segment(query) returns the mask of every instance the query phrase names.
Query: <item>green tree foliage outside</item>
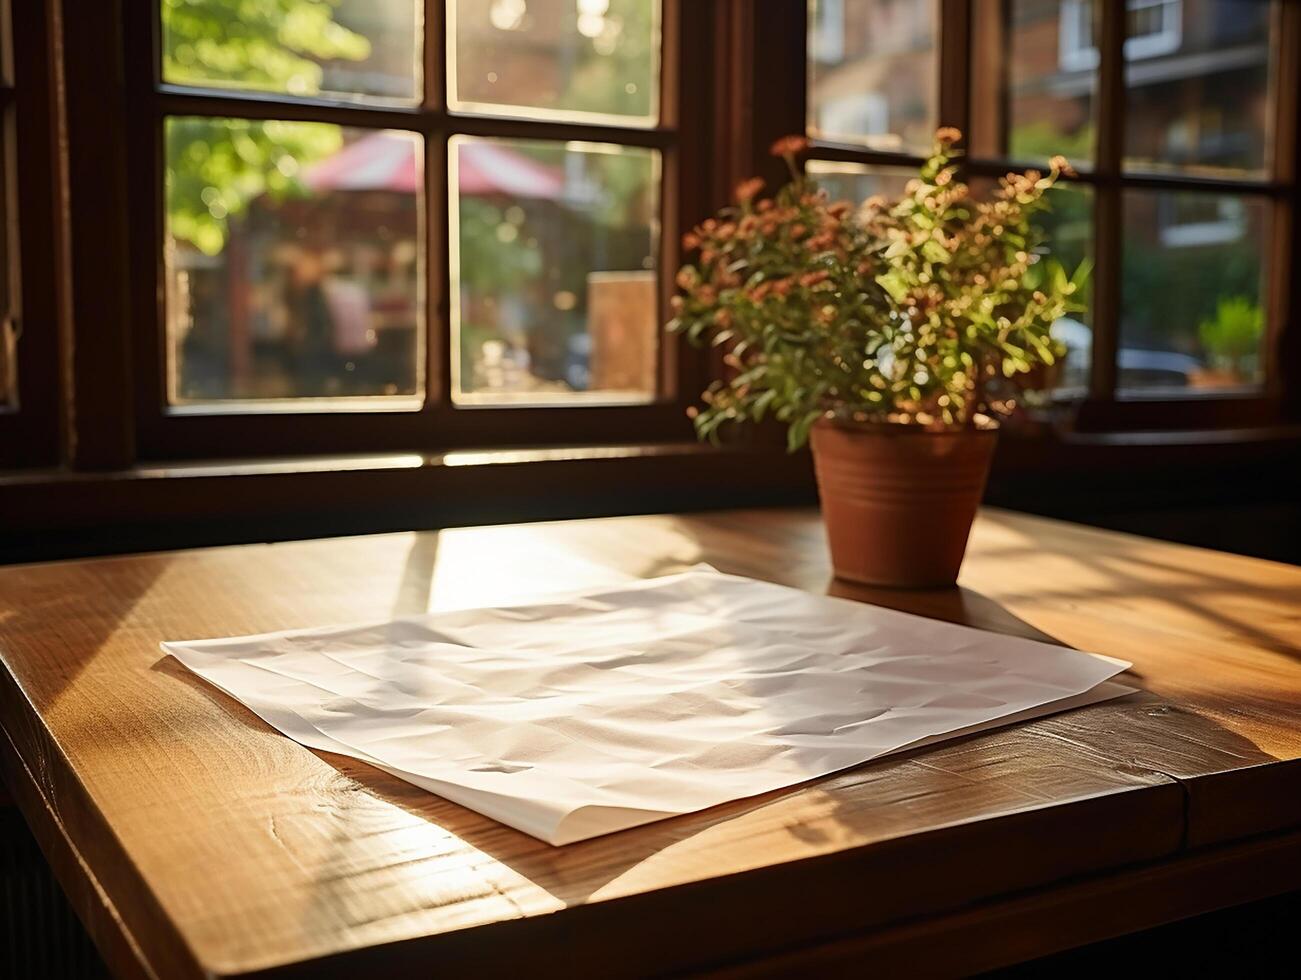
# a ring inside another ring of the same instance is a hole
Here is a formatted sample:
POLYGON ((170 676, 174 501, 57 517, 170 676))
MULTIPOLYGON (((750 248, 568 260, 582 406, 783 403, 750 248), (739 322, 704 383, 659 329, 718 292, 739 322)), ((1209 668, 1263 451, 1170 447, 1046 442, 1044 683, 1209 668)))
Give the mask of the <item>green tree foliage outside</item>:
MULTIPOLYGON (((305 96, 320 93, 323 59, 362 60, 370 53, 369 40, 333 21, 338 0, 163 0, 163 78, 173 84, 236 86, 305 96)), ((170 119, 166 129, 168 171, 165 179, 170 233, 213 255, 225 247, 228 219, 243 212, 252 200, 265 193, 282 197, 301 192, 300 174, 305 167, 339 150, 342 140, 340 127, 323 123, 182 117, 170 119)))
POLYGON ((1231 296, 1219 300, 1214 317, 1202 321, 1199 326, 1199 339, 1215 365, 1249 378, 1254 372, 1265 324, 1263 310, 1247 296, 1231 296))

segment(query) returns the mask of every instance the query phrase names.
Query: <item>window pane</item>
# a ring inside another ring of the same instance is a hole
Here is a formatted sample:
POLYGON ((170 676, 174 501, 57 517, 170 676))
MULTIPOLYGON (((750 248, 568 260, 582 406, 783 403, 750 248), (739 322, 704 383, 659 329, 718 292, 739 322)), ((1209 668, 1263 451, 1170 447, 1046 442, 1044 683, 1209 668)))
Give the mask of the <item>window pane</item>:
POLYGON ((1243 172, 1265 171, 1270 117, 1269 84, 1271 3, 1263 0, 1130 0, 1126 52, 1126 164, 1134 168, 1243 172))
POLYGON ((600 144, 456 137, 451 142, 453 238, 453 398, 460 403, 542 403, 574 401, 647 401, 655 395, 659 321, 655 269, 659 159, 656 151, 600 144))
POLYGON ((847 200, 859 205, 872 196, 880 195, 891 198, 900 196, 909 180, 916 176, 916 171, 908 168, 873 166, 844 162, 808 160, 806 164, 806 174, 828 193, 832 200, 847 200))
POLYGON ((1263 199, 1236 195, 1134 190, 1125 193, 1125 248, 1123 258, 1122 312, 1118 364, 1121 388, 1170 387, 1209 388, 1259 383, 1263 376, 1261 349, 1265 328, 1263 308, 1268 205, 1263 199))
POLYGON ((415 134, 355 129, 318 123, 180 117, 167 119, 166 300, 172 399, 177 402, 373 395, 414 395, 421 391, 422 303, 421 191, 424 177, 421 145, 415 134))
POLYGON ((655 0, 457 0, 449 3, 449 105, 455 110, 530 116, 571 117, 595 114, 617 116, 621 124, 652 125, 658 117, 660 3, 655 0))
POLYGON ((931 0, 811 0, 809 12, 809 102, 807 123, 810 133, 830 139, 861 143, 876 149, 928 153, 937 124, 936 4, 931 0))
POLYGON ((1094 104, 1098 57, 1094 44, 1096 8, 1092 0, 1011 0, 1006 60, 1007 82, 1007 155, 1016 160, 1040 160, 1062 153, 1078 166, 1086 167, 1094 160, 1095 144, 1094 104))
POLYGON ((419 0, 265 0, 237 3, 227 0, 162 0, 164 82, 277 92, 295 96, 325 96, 381 101, 413 102, 421 96, 422 4, 419 0))

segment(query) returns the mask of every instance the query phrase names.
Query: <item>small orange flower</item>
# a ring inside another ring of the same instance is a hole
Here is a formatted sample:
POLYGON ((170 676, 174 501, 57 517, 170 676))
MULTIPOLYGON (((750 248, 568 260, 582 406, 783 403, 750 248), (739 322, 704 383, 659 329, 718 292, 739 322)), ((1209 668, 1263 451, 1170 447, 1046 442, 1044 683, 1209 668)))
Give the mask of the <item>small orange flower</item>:
POLYGON ((935 137, 937 142, 945 146, 948 146, 961 140, 962 136, 961 131, 954 127, 942 127, 936 131, 935 137))
POLYGON ((809 141, 805 136, 792 134, 780 138, 772 144, 770 151, 773 156, 794 156, 808 149, 809 141))
POLYGON ((736 187, 734 192, 737 203, 744 204, 752 200, 764 187, 764 180, 756 176, 740 182, 736 187))
POLYGON ((1076 171, 1065 156, 1059 155, 1051 157, 1050 164, 1051 168, 1056 172, 1069 176, 1076 176, 1076 171))
POLYGON ((682 236, 682 246, 685 251, 690 251, 699 247, 700 243, 700 239, 698 235, 693 232, 688 232, 682 236))

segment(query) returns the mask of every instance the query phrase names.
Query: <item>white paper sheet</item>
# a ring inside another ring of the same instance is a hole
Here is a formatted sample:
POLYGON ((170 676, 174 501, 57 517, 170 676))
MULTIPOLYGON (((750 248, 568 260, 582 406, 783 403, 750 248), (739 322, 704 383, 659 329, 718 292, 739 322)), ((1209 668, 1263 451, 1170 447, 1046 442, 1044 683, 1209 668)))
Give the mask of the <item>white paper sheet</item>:
POLYGON ((681 574, 588 590, 526 605, 447 612, 368 625, 284 632, 239 638, 162 643, 164 650, 290 737, 309 747, 354 757, 552 844, 564 844, 783 787, 850 767, 894 751, 1124 694, 1132 689, 1106 681, 1130 665, 1116 660, 697 568, 681 574))

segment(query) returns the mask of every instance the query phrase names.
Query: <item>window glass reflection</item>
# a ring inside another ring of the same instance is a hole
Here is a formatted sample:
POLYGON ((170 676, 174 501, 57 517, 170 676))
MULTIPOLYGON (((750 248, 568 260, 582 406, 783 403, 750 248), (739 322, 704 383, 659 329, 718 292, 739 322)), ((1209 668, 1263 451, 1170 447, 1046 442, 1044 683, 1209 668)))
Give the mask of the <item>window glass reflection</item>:
POLYGON ((258 90, 299 97, 322 96, 363 100, 411 102, 420 98, 423 21, 421 0, 258 0, 249 3, 230 0, 162 0, 162 75, 165 82, 199 86, 258 90))
POLYGON ((451 146, 454 227, 453 298, 454 398, 461 403, 550 403, 582 400, 645 401, 655 396, 659 326, 655 264, 659 159, 656 151, 603 144, 456 137, 451 146))
POLYGON ((1264 289, 1268 202, 1243 195, 1134 190, 1125 193, 1122 304, 1118 358, 1119 384, 1122 388, 1178 388, 1209 389, 1259 384, 1263 378, 1262 344, 1265 336, 1264 289))
POLYGON ((937 124, 936 3, 932 0, 810 0, 808 47, 809 97, 807 125, 810 133, 830 139, 858 143, 882 150, 927 153, 937 124))
POLYGON ((317 123, 178 117, 167 120, 166 265, 166 319, 174 403, 419 394, 423 324, 421 212, 423 161, 419 137, 409 133, 355 129, 317 123))
POLYGON ((451 15, 449 44, 450 106, 459 111, 550 117, 614 116, 619 124, 647 125, 656 121, 658 113, 660 3, 655 0, 456 0, 447 6, 451 15))
POLYGON ((1263 173, 1267 168, 1270 121, 1269 81, 1271 57, 1270 30, 1273 3, 1261 0, 1130 0, 1126 49, 1126 165, 1138 169, 1175 169, 1222 173, 1263 173))

